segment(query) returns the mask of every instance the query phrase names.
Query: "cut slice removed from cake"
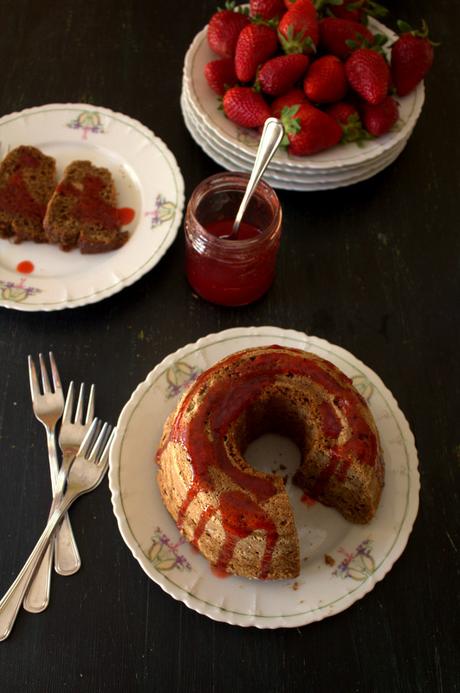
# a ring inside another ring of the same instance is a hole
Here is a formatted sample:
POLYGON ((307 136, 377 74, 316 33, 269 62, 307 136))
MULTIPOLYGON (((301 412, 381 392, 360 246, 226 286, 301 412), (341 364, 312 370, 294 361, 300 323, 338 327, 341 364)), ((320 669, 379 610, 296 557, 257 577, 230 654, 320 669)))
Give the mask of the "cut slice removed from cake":
POLYGON ((56 164, 53 158, 45 155, 37 148, 30 146, 18 146, 9 152, 3 160, 0 166, 0 238, 9 238, 17 243, 26 240, 30 240, 40 243, 48 241, 43 228, 43 221, 47 205, 51 197, 56 184, 56 164))
POLYGON ((98 253, 119 249, 128 240, 128 232, 122 231, 117 206, 117 195, 111 173, 108 169, 94 166, 90 161, 74 161, 65 169, 63 179, 58 185, 48 205, 44 223, 45 231, 49 241, 60 245, 63 250, 69 250, 78 247, 82 253, 98 253))

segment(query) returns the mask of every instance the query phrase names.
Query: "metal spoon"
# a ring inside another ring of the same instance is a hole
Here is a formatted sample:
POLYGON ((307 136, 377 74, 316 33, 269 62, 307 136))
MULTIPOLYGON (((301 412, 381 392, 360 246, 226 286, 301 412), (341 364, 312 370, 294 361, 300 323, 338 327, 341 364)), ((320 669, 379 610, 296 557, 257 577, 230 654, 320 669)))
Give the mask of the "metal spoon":
POLYGON ((241 203, 234 222, 231 233, 226 238, 231 239, 236 238, 243 217, 250 199, 268 165, 276 151, 284 135, 284 127, 280 120, 273 118, 268 118, 265 122, 256 156, 251 175, 247 185, 246 190, 241 203))

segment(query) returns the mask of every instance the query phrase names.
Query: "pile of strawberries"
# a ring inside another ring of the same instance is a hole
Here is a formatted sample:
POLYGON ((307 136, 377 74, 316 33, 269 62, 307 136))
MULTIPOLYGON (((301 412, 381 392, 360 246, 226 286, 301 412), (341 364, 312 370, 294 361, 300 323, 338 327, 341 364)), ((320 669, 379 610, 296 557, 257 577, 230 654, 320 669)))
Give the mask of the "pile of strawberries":
POLYGON ((419 31, 414 31, 404 23, 398 23, 401 34, 391 47, 391 61, 387 60, 382 48, 387 39, 381 35, 374 35, 367 26, 367 16, 377 10, 380 15, 384 10, 372 0, 250 0, 249 9, 229 3, 213 15, 209 23, 207 36, 210 49, 220 57, 206 64, 205 75, 209 85, 221 97, 225 115, 240 127, 260 128, 268 117, 275 116, 283 121, 289 153, 296 155, 310 155, 343 142, 358 141, 378 137, 390 131, 398 120, 399 106, 392 94, 402 97, 411 92, 424 77, 433 63, 433 45, 427 35, 426 25, 419 31))

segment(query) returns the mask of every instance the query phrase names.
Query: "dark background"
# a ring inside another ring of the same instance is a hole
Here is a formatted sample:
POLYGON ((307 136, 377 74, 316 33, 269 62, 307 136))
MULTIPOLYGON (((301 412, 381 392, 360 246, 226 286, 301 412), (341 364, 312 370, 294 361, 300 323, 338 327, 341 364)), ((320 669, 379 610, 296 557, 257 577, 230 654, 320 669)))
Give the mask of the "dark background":
MULTIPOLYGON (((182 234, 157 266, 133 286, 96 305, 52 313, 29 313, 0 309, 0 594, 6 590, 32 548, 48 512, 49 488, 44 433, 31 411, 26 364, 26 354, 54 349, 64 382, 74 379, 97 383, 97 414, 114 422, 133 389, 166 354, 210 332, 241 325, 274 325, 313 333, 347 349, 376 371, 395 395, 414 432, 420 457, 421 501, 419 514, 405 552, 382 582, 345 612, 306 627, 273 631, 239 628, 211 621, 175 601, 147 578, 121 539, 112 510, 107 482, 72 509, 72 522, 84 564, 77 576, 53 579, 51 606, 39 616, 21 612, 11 637, 0 645, 0 687, 2 691, 256 691, 288 693, 295 691, 459 691, 458 575, 459 571, 458 474, 460 459, 459 402, 459 240, 458 49, 459 3, 454 0, 403 0, 389 3, 395 16, 414 22, 425 16, 435 39, 442 42, 427 84, 427 100, 415 131, 405 151, 390 168, 368 181, 347 189, 317 193, 280 193, 286 221, 276 282, 267 296, 255 305, 238 309, 217 308, 193 297, 184 277, 182 234)), ((128 114, 152 128, 174 152, 184 176, 187 198, 198 181, 220 169, 191 141, 179 111, 181 71, 186 48, 211 15, 215 2, 57 1, 0 0, 0 114, 50 102, 88 102, 128 114)))

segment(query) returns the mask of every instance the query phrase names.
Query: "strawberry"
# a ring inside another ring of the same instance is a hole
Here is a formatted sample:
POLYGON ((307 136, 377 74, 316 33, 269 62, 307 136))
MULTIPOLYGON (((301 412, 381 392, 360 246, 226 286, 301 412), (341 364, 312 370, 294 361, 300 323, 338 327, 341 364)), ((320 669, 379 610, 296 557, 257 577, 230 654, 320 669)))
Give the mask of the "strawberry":
POLYGON ((228 9, 217 11, 212 17, 208 26, 207 39, 211 50, 218 55, 224 58, 230 58, 234 56, 238 37, 242 29, 249 24, 249 19, 244 14, 228 9))
POLYGON ((293 53, 309 53, 314 52, 319 40, 319 30, 316 15, 312 13, 301 4, 298 6, 296 4, 284 14, 279 23, 278 28, 278 35, 284 52, 288 54, 293 53))
POLYGON ((289 143, 288 149, 291 154, 300 156, 309 155, 334 146, 340 142, 342 135, 342 129, 330 115, 304 102, 301 106, 284 107, 281 116, 289 143))
POLYGON ((352 53, 345 65, 346 74, 350 85, 357 94, 368 103, 376 105, 382 102, 388 93, 390 82, 390 69, 383 55, 371 49, 365 48, 360 48, 352 53))
POLYGON ((384 100, 377 105, 371 105, 367 103, 363 104, 361 110, 362 119, 365 129, 373 136, 378 137, 388 132, 398 120, 399 114, 399 108, 397 102, 390 96, 386 96, 384 100))
POLYGON ((361 22, 365 17, 365 10, 363 6, 366 4, 366 0, 343 0, 343 4, 339 5, 330 5, 330 11, 335 17, 352 21, 361 22))
POLYGON ((254 17, 258 17, 265 20, 269 20, 275 17, 279 17, 285 12, 285 8, 283 0, 250 0, 250 15, 254 17))
POLYGON ((284 0, 285 7, 289 10, 295 6, 297 10, 298 9, 302 8, 302 10, 311 16, 316 18, 317 14, 315 5, 313 0, 284 0))
POLYGON ((423 21, 422 31, 413 31, 405 22, 398 22, 398 25, 404 32, 393 45, 391 51, 391 69, 393 82, 398 96, 404 96, 411 92, 423 79, 432 66, 434 58, 433 43, 429 40, 427 25, 423 21))
POLYGON ((235 54, 235 68, 238 79, 242 82, 248 82, 254 79, 259 64, 263 63, 272 55, 276 52, 278 46, 277 41, 276 32, 268 26, 261 24, 250 24, 243 29, 238 37, 235 54))
POLYGON ((320 58, 313 63, 308 71, 304 81, 304 90, 309 100, 319 103, 330 103, 341 100, 345 96, 348 86, 344 65, 336 56, 329 55, 320 58))
POLYGON ((204 71, 205 77, 211 89, 220 95, 224 94, 227 88, 237 84, 237 79, 234 67, 234 62, 232 58, 224 58, 216 60, 207 63, 204 71))
POLYGON ((358 47, 366 41, 369 45, 373 45, 374 41, 374 36, 365 26, 357 22, 336 18, 328 17, 321 20, 319 24, 320 30, 320 46, 330 53, 342 59, 346 59, 353 51, 353 48, 348 45, 346 41, 352 41, 356 42, 358 47))
POLYGON ((272 96, 278 96, 285 93, 301 78, 308 68, 309 62, 308 56, 301 54, 289 54, 275 57, 269 60, 263 65, 258 74, 258 83, 263 92, 272 96))
POLYGON ((327 113, 335 119, 342 128, 343 133, 341 141, 342 143, 362 141, 369 138, 363 127, 358 110, 351 104, 343 101, 340 101, 327 108, 327 113))
POLYGON ((282 110, 287 106, 292 106, 296 105, 298 106, 303 103, 307 101, 303 90, 298 88, 290 90, 290 91, 274 100, 271 105, 271 112, 274 117, 280 118, 282 110))
POLYGON ((321 12, 324 8, 328 14, 339 18, 363 23, 365 24, 367 19, 367 15, 378 17, 383 17, 388 13, 387 9, 373 0, 341 0, 341 3, 336 0, 316 0, 317 7, 321 12))
POLYGON ((271 114, 269 107, 262 95, 256 92, 250 87, 235 86, 229 89, 225 94, 223 98, 223 108, 226 115, 231 121, 242 127, 251 128, 260 127, 271 114))

